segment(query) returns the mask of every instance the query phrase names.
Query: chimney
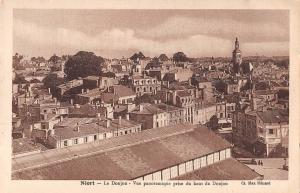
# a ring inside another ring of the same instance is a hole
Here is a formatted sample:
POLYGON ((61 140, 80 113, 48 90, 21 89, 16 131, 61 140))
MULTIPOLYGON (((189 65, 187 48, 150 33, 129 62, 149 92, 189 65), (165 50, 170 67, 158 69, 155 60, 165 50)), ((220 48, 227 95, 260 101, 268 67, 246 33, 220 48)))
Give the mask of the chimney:
POLYGON ((110 121, 111 120, 107 119, 105 121, 105 127, 108 128, 110 127, 110 121))
POLYGON ((100 118, 100 113, 97 113, 97 118, 100 118))
POLYGON ((86 93, 89 93, 89 89, 86 89, 86 93))
POLYGON ((139 107, 139 111, 143 111, 143 104, 140 104, 139 107))
POLYGON ((70 99, 70 103, 72 106, 74 102, 73 99, 70 99))
POLYGON ((60 116, 60 122, 64 121, 63 120, 63 116, 60 116))
POLYGON ((79 107, 80 109, 80 105, 78 104, 74 104, 74 107, 78 109, 79 107))
POLYGON ((51 90, 52 89, 48 88, 48 94, 51 94, 51 90))
POLYGON ((54 102, 57 103, 57 98, 54 98, 54 102))
POLYGON ((85 93, 84 92, 84 89, 81 89, 81 94, 85 93))
POLYGON ((80 132, 80 130, 79 123, 77 121, 76 127, 76 131, 79 132, 80 132))
POLYGON ((126 120, 129 120, 129 114, 126 114, 126 120))
POLYGON ((22 132, 22 138, 25 138, 25 134, 26 133, 22 132))
POLYGON ((46 120, 47 118, 47 114, 43 114, 43 120, 46 120))
POLYGON ((120 115, 118 118, 118 124, 121 125, 122 123, 122 117, 120 115))

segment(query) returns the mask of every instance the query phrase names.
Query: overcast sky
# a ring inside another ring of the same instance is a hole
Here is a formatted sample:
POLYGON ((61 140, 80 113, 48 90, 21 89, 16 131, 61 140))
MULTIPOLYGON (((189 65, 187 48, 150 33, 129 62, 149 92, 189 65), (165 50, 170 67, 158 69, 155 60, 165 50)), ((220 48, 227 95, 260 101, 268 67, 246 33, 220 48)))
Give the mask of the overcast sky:
POLYGON ((230 57, 234 44, 235 37, 238 37, 240 41, 240 47, 243 55, 264 55, 268 56, 279 55, 288 55, 289 51, 289 12, 285 10, 14 10, 14 52, 30 56, 43 56, 47 58, 52 55, 73 54, 80 50, 91 51, 101 56, 109 58, 115 57, 119 58, 123 56, 127 57, 131 56, 134 52, 141 51, 147 56, 157 56, 164 52, 169 56, 178 51, 183 51, 188 57, 215 56, 226 56, 230 57))

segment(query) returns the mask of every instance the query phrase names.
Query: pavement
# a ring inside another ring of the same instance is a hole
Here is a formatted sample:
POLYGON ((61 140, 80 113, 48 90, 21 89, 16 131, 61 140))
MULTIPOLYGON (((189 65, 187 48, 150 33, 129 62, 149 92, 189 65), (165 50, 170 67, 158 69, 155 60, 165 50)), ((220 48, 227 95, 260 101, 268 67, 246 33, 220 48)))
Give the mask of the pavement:
MULTIPOLYGON (((264 180, 288 180, 288 171, 282 169, 282 165, 283 166, 285 162, 283 158, 256 158, 255 161, 261 160, 263 163, 263 165, 261 165, 245 164, 249 167, 254 170, 258 173, 262 175, 264 175, 264 180)), ((237 160, 251 160, 251 158, 240 158, 237 160)), ((288 158, 286 161, 288 166, 288 158)))

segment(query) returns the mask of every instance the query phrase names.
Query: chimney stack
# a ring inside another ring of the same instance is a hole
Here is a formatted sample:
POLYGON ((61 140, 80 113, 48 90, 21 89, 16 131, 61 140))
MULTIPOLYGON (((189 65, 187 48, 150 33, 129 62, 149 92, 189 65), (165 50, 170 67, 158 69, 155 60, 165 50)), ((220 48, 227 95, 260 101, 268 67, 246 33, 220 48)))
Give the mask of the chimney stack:
POLYGON ((70 99, 70 103, 72 106, 74 102, 73 99, 70 99))
POLYGON ((48 88, 48 94, 51 94, 51 90, 52 89, 48 88))
POLYGON ((76 131, 79 132, 80 132, 80 130, 79 123, 77 121, 76 131))
POLYGON ((63 120, 63 116, 60 116, 60 122, 64 121, 63 120))
POLYGON ((105 121, 105 127, 108 128, 110 127, 110 121, 111 120, 107 119, 105 121))
POLYGON ((118 124, 121 125, 122 119, 122 117, 120 115, 118 118, 118 124))
POLYGON ((84 89, 81 89, 81 94, 85 93, 84 92, 84 89))
POLYGON ((140 104, 139 107, 139 111, 143 111, 143 104, 140 104))
POLYGON ((126 120, 127 120, 131 119, 129 118, 129 114, 126 114, 126 120))

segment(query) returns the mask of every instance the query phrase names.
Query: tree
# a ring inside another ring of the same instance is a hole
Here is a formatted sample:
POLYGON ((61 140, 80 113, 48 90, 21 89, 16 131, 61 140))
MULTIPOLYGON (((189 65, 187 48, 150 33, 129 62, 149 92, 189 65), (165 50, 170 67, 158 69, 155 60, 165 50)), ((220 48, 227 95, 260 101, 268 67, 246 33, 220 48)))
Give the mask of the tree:
POLYGON ((61 59, 58 55, 57 57, 54 53, 54 55, 50 57, 48 61, 55 64, 61 59))
POLYGON ((162 54, 157 58, 161 61, 168 61, 169 59, 166 54, 162 54))
POLYGON ((215 87, 218 92, 225 93, 226 87, 226 85, 224 81, 223 80, 219 80, 215 83, 215 87))
POLYGON ((216 115, 214 115, 210 118, 209 123, 209 125, 212 130, 216 130, 220 128, 218 121, 218 119, 216 115))
POLYGON ((65 66, 64 71, 67 76, 67 79, 70 80, 75 79, 80 77, 84 77, 92 75, 96 75, 97 76, 101 74, 101 64, 105 63, 104 62, 104 60, 101 56, 97 56, 92 52, 80 51, 78 53, 73 56, 70 57, 65 64, 65 66))
POLYGON ((21 75, 17 74, 15 77, 15 79, 13 81, 14 84, 21 84, 28 83, 28 82, 23 75, 21 75))
POLYGON ((145 59, 145 57, 143 53, 141 52, 137 52, 139 53, 136 53, 130 57, 131 60, 137 62, 138 58, 140 60, 141 59, 145 59))
POLYGON ((21 67, 19 66, 22 59, 23 59, 23 55, 19 55, 17 52, 13 57, 13 68, 21 67))
POLYGON ((44 87, 47 88, 49 88, 54 89, 55 87, 64 83, 64 79, 62 78, 58 78, 57 74, 50 74, 46 76, 42 81, 44 83, 44 87))
POLYGON ((173 55, 173 60, 176 62, 185 62, 189 61, 189 58, 182 52, 178 52, 173 55))

